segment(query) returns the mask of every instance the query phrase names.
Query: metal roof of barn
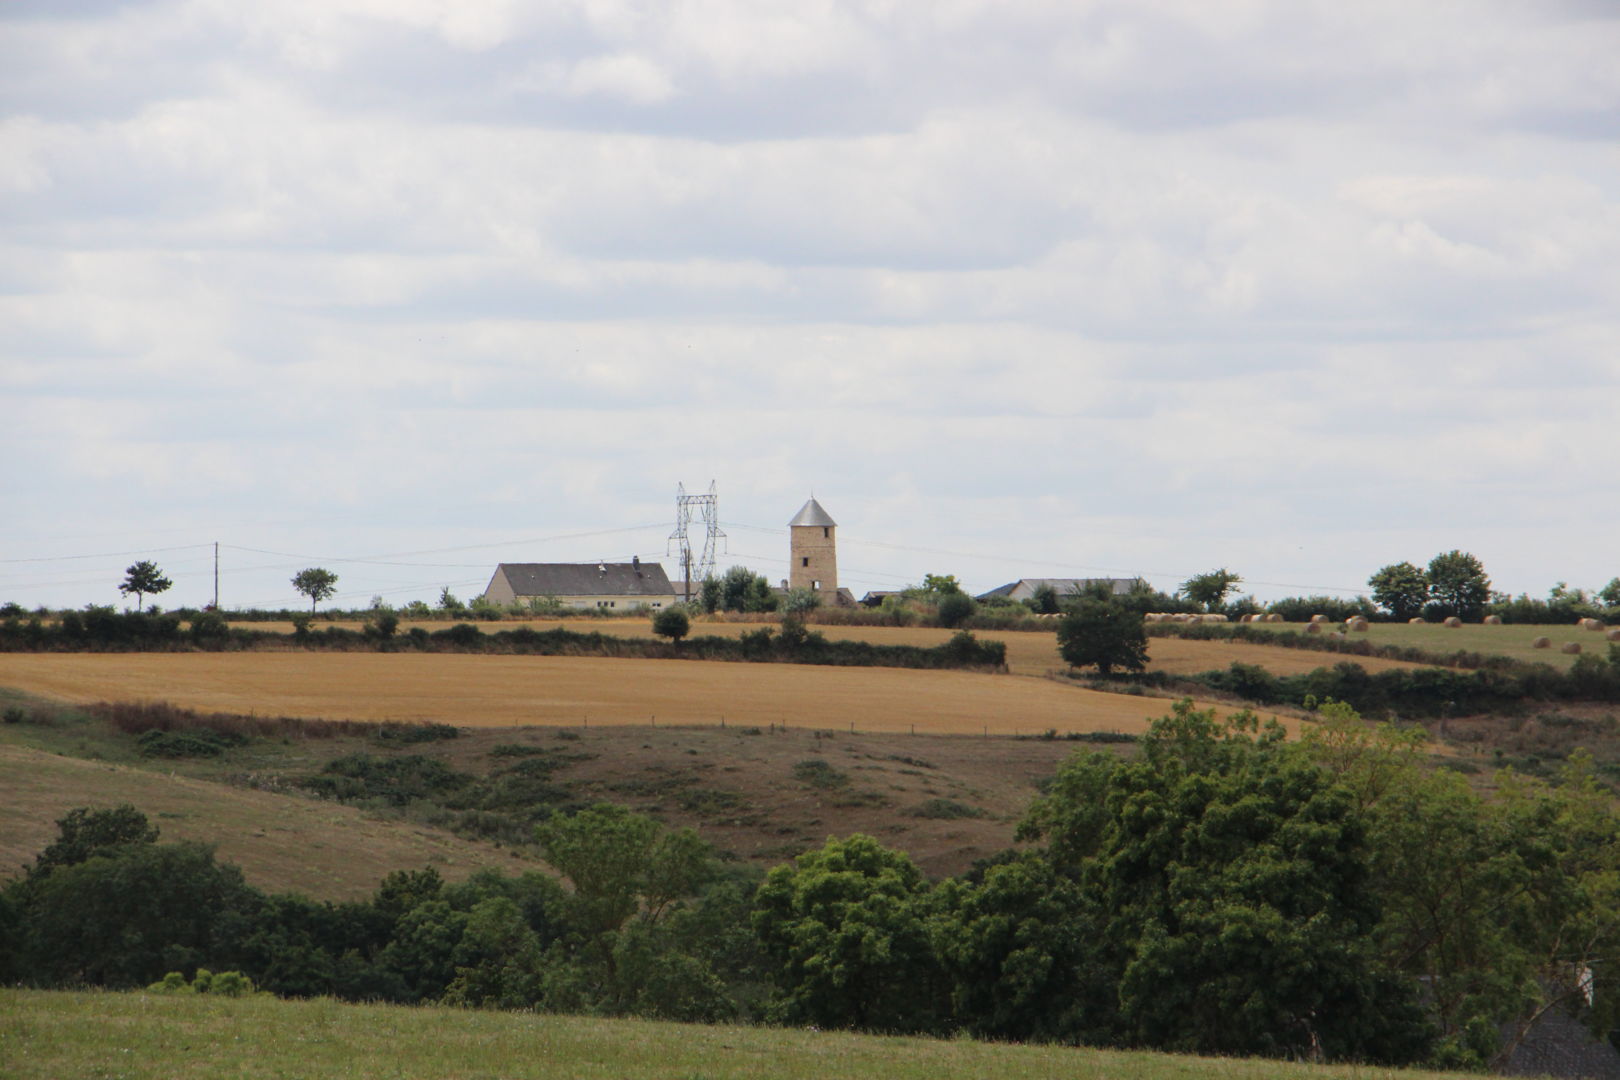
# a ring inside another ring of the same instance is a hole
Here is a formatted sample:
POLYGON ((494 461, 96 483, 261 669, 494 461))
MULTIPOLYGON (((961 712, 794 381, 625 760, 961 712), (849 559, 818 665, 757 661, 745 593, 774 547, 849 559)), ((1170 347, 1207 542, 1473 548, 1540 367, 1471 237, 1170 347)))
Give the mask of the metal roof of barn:
POLYGON ((624 563, 548 564, 516 563, 500 563, 495 575, 504 574, 515 596, 665 596, 674 594, 674 589, 660 563, 624 563))
POLYGON ((977 599, 983 600, 996 597, 1010 596, 1016 593, 1027 596, 1044 587, 1051 587, 1060 598, 1086 589, 1097 584, 1106 584, 1114 596, 1126 595, 1140 579, 1136 578, 1025 578, 998 587, 979 595, 977 599))
POLYGON ((812 496, 789 523, 790 527, 808 526, 813 527, 835 527, 836 523, 812 496))

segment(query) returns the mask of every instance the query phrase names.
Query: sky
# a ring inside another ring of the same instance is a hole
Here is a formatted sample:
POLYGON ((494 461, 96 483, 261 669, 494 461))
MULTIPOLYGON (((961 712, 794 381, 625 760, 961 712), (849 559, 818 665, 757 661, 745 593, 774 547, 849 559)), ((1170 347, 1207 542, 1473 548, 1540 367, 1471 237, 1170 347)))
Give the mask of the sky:
POLYGON ((1620 8, 1610 0, 1130 0, 690 0, 277 0, 4 0, 0 29, 0 601, 59 607, 117 603, 125 566, 151 558, 174 580, 167 607, 211 602, 217 542, 223 607, 298 606, 290 576, 312 564, 335 571, 342 606, 477 594, 500 562, 652 559, 672 569, 677 487, 718 494, 722 568, 745 564, 775 581, 787 576, 787 522, 812 493, 839 524, 840 583, 860 594, 951 572, 975 593, 1024 576, 1140 576, 1168 592, 1192 574, 1226 566, 1256 598, 1363 591, 1376 568, 1457 548, 1478 555, 1498 590, 1542 596, 1557 582, 1597 589, 1620 572, 1620 8))

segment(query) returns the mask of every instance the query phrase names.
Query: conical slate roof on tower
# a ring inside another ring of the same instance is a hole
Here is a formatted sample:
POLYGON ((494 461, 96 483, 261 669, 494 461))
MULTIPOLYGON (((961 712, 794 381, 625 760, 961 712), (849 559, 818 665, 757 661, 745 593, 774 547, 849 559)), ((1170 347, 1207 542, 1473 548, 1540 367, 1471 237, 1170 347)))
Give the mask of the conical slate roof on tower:
POLYGON ((817 501, 812 496, 789 523, 790 527, 810 526, 823 527, 835 527, 836 523, 817 501))

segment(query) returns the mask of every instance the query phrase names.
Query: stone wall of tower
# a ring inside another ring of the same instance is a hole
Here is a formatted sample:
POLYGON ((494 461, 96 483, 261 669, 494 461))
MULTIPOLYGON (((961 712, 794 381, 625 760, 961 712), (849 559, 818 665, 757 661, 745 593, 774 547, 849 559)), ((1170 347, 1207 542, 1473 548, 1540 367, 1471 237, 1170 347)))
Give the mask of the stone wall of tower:
POLYGON ((790 530, 790 544, 791 560, 789 578, 789 588, 814 589, 823 593, 836 593, 838 586, 836 554, 836 526, 792 526, 790 530))

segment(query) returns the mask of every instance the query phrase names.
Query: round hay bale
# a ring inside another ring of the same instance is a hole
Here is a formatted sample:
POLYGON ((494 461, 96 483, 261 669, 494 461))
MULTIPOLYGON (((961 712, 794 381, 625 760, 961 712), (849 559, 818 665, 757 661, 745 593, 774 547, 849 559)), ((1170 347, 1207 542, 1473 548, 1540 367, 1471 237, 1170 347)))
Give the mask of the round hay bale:
POLYGON ((1503 625, 1503 621, 1500 615, 1486 615, 1483 621, 1483 625, 1503 625))
POLYGON ((1145 623, 1157 623, 1161 621, 1162 616, 1158 613, 1146 613, 1143 617, 1145 623))
POLYGON ((1311 616, 1310 623, 1318 625, 1328 623, 1329 621, 1328 617, 1322 614, 1314 614, 1311 616))
POLYGON ((1409 625, 1427 625, 1427 620, 1422 617, 1413 617, 1408 620, 1409 625))
POLYGON ((1601 620, 1593 618, 1585 618, 1581 620, 1582 628, 1589 631, 1595 631, 1600 632, 1606 629, 1605 624, 1601 620))
POLYGON ((1582 647, 1580 643, 1574 642, 1568 642, 1560 647, 1560 652, 1564 654, 1574 655, 1582 653, 1582 647))
POLYGON ((1538 636, 1532 640, 1531 644, 1532 648, 1539 649, 1549 648, 1551 644, 1550 638, 1543 636, 1538 636))
POLYGON ((1224 623, 1228 621, 1228 617, 1224 614, 1206 614, 1201 617, 1202 623, 1224 623))
POLYGON ((1462 624, 1462 620, 1456 616, 1446 617, 1444 621, 1444 625, 1449 628, 1459 628, 1462 624))
POLYGON ((1613 642, 1620 642, 1620 628, 1615 628, 1608 631, 1606 635, 1606 640, 1613 642))
POLYGON ((1314 621, 1306 625, 1305 629, 1307 633, 1318 634, 1322 632, 1322 624, 1314 621))
POLYGON ((1284 622, 1283 617, 1280 613, 1269 613, 1266 617, 1266 622, 1277 623, 1284 622))
POLYGON ((1367 632, 1369 629, 1369 623, 1367 619, 1363 618, 1351 619, 1349 626, 1351 632, 1367 632))

